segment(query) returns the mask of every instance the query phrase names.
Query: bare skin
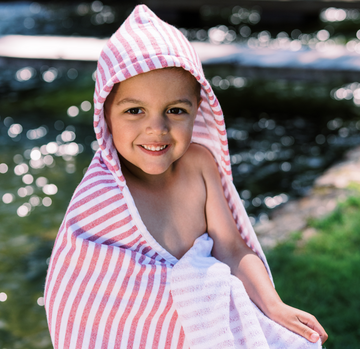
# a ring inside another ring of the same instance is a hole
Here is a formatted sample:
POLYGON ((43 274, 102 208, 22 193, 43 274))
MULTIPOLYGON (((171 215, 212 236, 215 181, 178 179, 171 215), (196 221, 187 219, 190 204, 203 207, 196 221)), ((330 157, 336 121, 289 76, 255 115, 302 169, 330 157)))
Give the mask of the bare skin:
POLYGON ((180 258, 192 247, 194 241, 206 231, 214 241, 213 256, 230 266, 232 273, 242 281, 250 298, 266 315, 283 326, 313 342, 321 338, 322 344, 327 340, 327 334, 314 316, 283 303, 274 288, 262 262, 254 252, 245 244, 238 231, 224 195, 218 170, 213 157, 209 151, 200 145, 190 144, 192 129, 199 103, 193 78, 189 73, 175 69, 161 69, 133 77, 119 84, 107 100, 105 106, 106 119, 121 161, 123 173, 144 223, 157 242, 175 257, 180 258))

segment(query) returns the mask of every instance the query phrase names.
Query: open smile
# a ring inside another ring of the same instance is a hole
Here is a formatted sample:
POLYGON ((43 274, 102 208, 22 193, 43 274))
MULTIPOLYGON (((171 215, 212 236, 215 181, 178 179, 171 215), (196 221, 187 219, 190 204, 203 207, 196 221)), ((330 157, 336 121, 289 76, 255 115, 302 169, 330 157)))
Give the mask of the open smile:
POLYGON ((150 155, 161 155, 167 152, 170 147, 170 145, 166 144, 162 145, 139 145, 139 148, 144 152, 150 155))
POLYGON ((160 151, 166 148, 168 146, 166 145, 157 146, 151 145, 140 145, 147 150, 152 151, 160 151))

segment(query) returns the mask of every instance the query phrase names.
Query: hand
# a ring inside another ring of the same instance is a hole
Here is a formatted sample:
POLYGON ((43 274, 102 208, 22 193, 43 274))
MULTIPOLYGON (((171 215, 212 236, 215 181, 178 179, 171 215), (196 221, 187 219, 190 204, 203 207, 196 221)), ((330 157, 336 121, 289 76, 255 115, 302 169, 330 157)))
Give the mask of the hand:
POLYGON ((275 307, 269 315, 270 318, 281 325, 294 332, 304 337, 309 341, 314 343, 318 341, 320 337, 322 344, 327 340, 328 336, 323 328, 314 316, 310 314, 282 303, 275 307))

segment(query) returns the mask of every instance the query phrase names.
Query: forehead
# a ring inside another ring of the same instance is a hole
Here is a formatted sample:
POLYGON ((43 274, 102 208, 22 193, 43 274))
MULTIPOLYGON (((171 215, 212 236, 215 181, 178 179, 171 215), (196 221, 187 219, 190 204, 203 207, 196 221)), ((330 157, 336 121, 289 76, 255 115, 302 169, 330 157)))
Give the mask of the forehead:
POLYGON ((200 94, 200 85, 192 74, 182 68, 174 67, 166 68, 158 69, 137 75, 114 85, 114 86, 108 98, 114 97, 120 95, 136 92, 140 93, 149 90, 155 93, 164 91, 169 92, 173 91, 178 93, 185 92, 192 94, 194 93, 197 98, 200 94))

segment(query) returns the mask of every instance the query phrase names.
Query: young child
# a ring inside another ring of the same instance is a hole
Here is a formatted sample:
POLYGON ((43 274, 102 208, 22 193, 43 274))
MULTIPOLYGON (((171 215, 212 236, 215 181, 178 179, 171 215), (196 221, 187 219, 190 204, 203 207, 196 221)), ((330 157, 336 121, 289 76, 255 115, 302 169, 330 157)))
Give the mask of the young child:
POLYGON ((54 246, 45 287, 45 305, 54 348, 317 348, 328 338, 325 331, 312 315, 286 305, 280 299, 273 286, 266 260, 232 182, 224 119, 220 106, 203 74, 200 61, 192 47, 179 31, 159 19, 145 5, 139 5, 109 41, 99 58, 94 101, 95 105, 94 127, 100 147, 71 201, 54 246))

